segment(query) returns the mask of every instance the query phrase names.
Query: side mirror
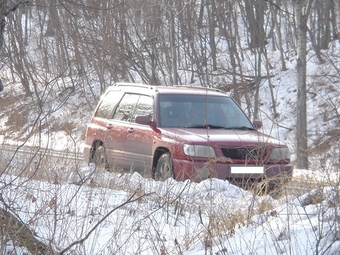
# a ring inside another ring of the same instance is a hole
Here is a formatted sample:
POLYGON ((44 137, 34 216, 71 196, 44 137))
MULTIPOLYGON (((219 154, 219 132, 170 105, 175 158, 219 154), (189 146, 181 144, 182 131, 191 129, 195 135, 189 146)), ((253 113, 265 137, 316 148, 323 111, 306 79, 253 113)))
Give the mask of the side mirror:
POLYGON ((152 122, 149 116, 137 116, 135 120, 135 121, 137 124, 146 125, 151 125, 152 123, 152 122))
POLYGON ((253 125, 254 125, 256 130, 262 127, 263 126, 262 121, 258 120, 254 120, 253 125))

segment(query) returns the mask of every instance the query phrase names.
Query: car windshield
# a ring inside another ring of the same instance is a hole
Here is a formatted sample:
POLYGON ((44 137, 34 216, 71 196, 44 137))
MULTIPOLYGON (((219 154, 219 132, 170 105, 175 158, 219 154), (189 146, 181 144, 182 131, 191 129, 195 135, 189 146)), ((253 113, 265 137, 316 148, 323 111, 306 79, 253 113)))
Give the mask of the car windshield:
POLYGON ((234 100, 226 96, 196 95, 161 94, 159 97, 159 127, 166 127, 197 128, 222 129, 230 129, 253 130, 254 128, 252 124, 244 113, 234 101, 234 100))

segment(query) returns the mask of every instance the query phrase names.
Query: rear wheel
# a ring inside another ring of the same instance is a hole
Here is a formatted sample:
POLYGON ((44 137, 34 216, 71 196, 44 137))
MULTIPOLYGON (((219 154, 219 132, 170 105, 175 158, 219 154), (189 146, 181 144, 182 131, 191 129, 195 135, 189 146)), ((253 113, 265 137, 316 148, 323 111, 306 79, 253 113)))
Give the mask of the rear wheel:
POLYGON ((174 173, 173 168, 172 159, 169 153, 164 153, 159 159, 155 170, 154 179, 157 181, 164 181, 169 178, 174 178, 174 173))
POLYGON ((92 161, 97 167, 104 168, 108 167, 108 166, 105 153, 105 148, 101 145, 96 148, 95 148, 93 156, 93 160, 92 161))

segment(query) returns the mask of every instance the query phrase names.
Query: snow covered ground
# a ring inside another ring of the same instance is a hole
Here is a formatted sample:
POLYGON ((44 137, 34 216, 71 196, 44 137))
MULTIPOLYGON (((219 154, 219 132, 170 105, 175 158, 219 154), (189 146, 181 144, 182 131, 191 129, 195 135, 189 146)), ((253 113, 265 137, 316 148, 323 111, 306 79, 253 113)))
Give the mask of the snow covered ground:
MULTIPOLYGON (((340 254, 340 218, 338 206, 340 202, 339 189, 333 186, 318 189, 299 197, 285 196, 278 201, 268 196, 256 196, 233 185, 228 182, 216 179, 207 180, 200 183, 187 182, 177 182, 171 179, 164 182, 157 182, 151 179, 142 178, 138 173, 128 174, 109 173, 91 166, 81 169, 82 174, 91 176, 85 185, 36 181, 2 174, 0 181, 3 199, 20 217, 23 222, 27 222, 41 240, 60 252, 69 246, 68 254, 146 254, 185 254, 189 255, 220 254, 340 254), (112 188, 102 188, 104 182, 109 182, 112 188), (83 241, 73 246, 70 244, 83 238, 83 241)), ((8 252, 13 251, 13 247, 8 246, 8 252)))

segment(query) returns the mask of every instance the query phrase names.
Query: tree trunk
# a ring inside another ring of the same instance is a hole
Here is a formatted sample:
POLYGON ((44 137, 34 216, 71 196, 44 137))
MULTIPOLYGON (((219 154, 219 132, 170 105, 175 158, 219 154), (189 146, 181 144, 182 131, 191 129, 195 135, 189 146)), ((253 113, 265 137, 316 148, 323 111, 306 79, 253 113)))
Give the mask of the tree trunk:
POLYGON ((273 16, 273 20, 276 32, 274 32, 277 38, 277 46, 280 52, 281 68, 282 71, 286 71, 287 69, 285 59, 283 44, 282 36, 282 32, 281 17, 278 16, 277 11, 279 11, 275 8, 273 8, 274 15, 273 16))
POLYGON ((3 36, 5 28, 5 14, 6 0, 0 0, 0 49, 2 48, 3 44, 3 36))
POLYGON ((0 0, 0 49, 2 48, 3 44, 3 36, 5 29, 5 17, 11 12, 15 11, 21 4, 27 3, 30 1, 28 0, 20 0, 14 1, 0 0))
POLYGON ((211 10, 209 7, 207 8, 208 12, 209 32, 209 43, 211 51, 212 66, 212 70, 215 71, 217 70, 217 52, 215 39, 215 35, 216 21, 215 22, 216 16, 216 6, 214 1, 210 1, 211 6, 211 10))
POLYGON ((15 216, 5 209, 0 208, 0 232, 3 234, 8 236, 16 245, 20 247, 24 247, 32 254, 55 254, 55 252, 46 244, 39 240, 29 228, 15 216))
POLYGON ((172 81, 172 85, 178 85, 177 63, 176 47, 175 34, 175 28, 174 11, 173 9, 174 5, 169 8, 170 16, 170 38, 171 56, 171 63, 172 81))
POLYGON ((297 163, 296 167, 299 169, 308 169, 308 155, 307 132, 306 100, 306 53, 307 21, 310 5, 310 0, 308 6, 305 12, 303 10, 303 1, 296 1, 294 6, 295 10, 296 27, 297 35, 297 121, 296 125, 297 155, 297 163))
MULTIPOLYGON (((3 37, 5 25, 5 17, 4 13, 5 5, 5 0, 0 0, 0 50, 2 49, 3 43, 3 37)), ((3 86, 1 78, 0 80, 0 92, 3 91, 4 87, 3 86)))
POLYGON ((262 57, 262 53, 261 49, 257 50, 256 48, 255 53, 255 69, 255 86, 254 105, 254 120, 258 120, 259 118, 259 94, 261 79, 261 73, 262 57))

